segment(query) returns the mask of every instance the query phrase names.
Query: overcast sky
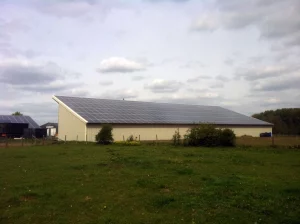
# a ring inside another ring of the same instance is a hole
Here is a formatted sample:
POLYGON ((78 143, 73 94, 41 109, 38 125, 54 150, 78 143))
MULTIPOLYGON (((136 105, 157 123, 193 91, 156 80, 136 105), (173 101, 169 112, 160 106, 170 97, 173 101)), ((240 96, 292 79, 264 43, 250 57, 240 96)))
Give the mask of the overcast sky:
POLYGON ((300 0, 131 0, 0 0, 0 114, 10 114, 16 110, 31 116, 40 124, 50 121, 57 121, 57 104, 51 99, 52 95, 60 95, 118 99, 208 105, 218 105, 248 115, 270 109, 300 107, 300 0))

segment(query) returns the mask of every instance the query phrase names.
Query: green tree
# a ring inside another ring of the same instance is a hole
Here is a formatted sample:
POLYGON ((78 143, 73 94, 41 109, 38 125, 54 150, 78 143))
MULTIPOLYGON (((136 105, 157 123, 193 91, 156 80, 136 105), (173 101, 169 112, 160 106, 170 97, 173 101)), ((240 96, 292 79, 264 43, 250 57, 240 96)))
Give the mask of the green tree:
POLYGON ((111 125, 107 124, 104 124, 99 132, 95 137, 97 143, 102 144, 110 144, 114 141, 113 137, 112 132, 113 129, 111 125))
POLYGON ((300 108, 282 108, 284 109, 270 110, 261 113, 252 115, 253 117, 273 124, 273 133, 276 134, 295 135, 299 135, 300 133, 300 108))
POLYGON ((23 116, 23 114, 21 112, 17 111, 12 114, 14 116, 23 116))

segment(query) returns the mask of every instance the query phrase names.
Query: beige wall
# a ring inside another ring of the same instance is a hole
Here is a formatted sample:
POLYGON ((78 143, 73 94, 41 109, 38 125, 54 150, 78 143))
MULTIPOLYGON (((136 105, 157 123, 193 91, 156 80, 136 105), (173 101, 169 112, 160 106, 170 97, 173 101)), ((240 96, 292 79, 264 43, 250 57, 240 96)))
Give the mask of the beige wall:
MULTIPOLYGON (((123 140, 124 135, 125 140, 131 135, 138 138, 140 134, 140 140, 155 140, 157 134, 158 140, 171 140, 172 137, 175 131, 179 128, 179 131, 182 137, 191 126, 185 125, 128 125, 113 125, 113 136, 115 141, 119 141, 123 140)), ((248 135, 255 137, 258 137, 260 133, 267 132, 272 132, 272 127, 246 127, 228 126, 225 128, 229 128, 233 130, 237 136, 248 135)), ((87 124, 87 135, 88 141, 95 141, 95 136, 99 131, 101 129, 101 125, 93 124, 87 124)))
POLYGON ((68 141, 75 140, 77 139, 77 134, 78 136, 78 140, 81 141, 85 141, 85 130, 86 124, 77 117, 70 111, 63 106, 59 104, 58 128, 58 132, 59 130, 58 137, 63 140, 64 140, 66 135, 68 141))

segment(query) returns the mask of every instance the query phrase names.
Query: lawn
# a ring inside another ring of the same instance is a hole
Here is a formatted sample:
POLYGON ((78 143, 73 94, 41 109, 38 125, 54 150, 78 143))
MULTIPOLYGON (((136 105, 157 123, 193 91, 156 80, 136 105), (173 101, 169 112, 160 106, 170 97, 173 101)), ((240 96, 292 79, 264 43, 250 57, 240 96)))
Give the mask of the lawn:
POLYGON ((288 149, 255 147, 213 148, 173 147, 165 144, 156 146, 145 145, 139 146, 102 146, 91 144, 63 144, 58 145, 0 148, 0 223, 30 223, 35 224, 50 223, 106 223, 300 223, 300 151, 288 149))

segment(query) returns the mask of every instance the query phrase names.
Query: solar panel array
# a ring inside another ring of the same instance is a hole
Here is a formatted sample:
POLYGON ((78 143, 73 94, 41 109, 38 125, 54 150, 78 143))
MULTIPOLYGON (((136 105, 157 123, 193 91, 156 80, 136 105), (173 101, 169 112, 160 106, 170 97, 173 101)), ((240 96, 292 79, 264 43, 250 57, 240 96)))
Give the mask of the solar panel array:
POLYGON ((114 124, 112 123, 125 124, 182 124, 205 123, 212 123, 222 125, 271 125, 269 123, 228 110, 217 106, 186 105, 182 104, 156 103, 147 102, 116 100, 87 98, 60 96, 55 96, 75 112, 90 123, 107 123, 114 124))
POLYGON ((40 126, 29 116, 21 116, 5 115, 0 115, 0 123, 17 123, 28 124, 28 127, 31 128, 40 128, 40 126))

